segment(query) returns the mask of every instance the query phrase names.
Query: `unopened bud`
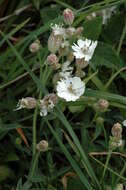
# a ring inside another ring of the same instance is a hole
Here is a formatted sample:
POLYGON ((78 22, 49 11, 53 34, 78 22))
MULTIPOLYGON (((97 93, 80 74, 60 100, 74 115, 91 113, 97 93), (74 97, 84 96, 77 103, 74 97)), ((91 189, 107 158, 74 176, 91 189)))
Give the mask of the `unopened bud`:
POLYGON ((100 99, 98 102, 98 105, 101 110, 105 111, 109 106, 109 102, 108 101, 104 99, 100 99))
POLYGON ((64 21, 67 25, 71 25, 73 23, 74 19, 74 15, 73 11, 67 8, 68 9, 65 9, 63 13, 64 21))
POLYGON ((54 54, 50 54, 47 58, 47 64, 51 66, 52 68, 52 69, 56 70, 60 68, 60 64, 57 62, 59 61, 58 57, 54 54))
POLYGON ((96 119, 96 123, 100 125, 102 125, 104 122, 104 118, 100 117, 97 117, 96 119))
POLYGON ((66 29, 66 33, 68 36, 69 37, 70 37, 76 34, 76 29, 74 27, 70 27, 66 29))
POLYGON ((29 47, 30 52, 35 53, 36 51, 37 53, 40 48, 40 41, 39 40, 35 40, 29 47))
POLYGON ((78 27, 76 30, 75 34, 77 35, 81 35, 83 31, 83 27, 78 27))
POLYGON ((125 144, 125 141, 114 136, 112 137, 111 135, 110 138, 109 145, 110 149, 115 149, 119 147, 122 147, 123 148, 125 144))
POLYGON ((62 36, 60 35, 54 35, 53 31, 49 37, 48 42, 48 48, 50 52, 55 53, 58 51, 61 45, 62 41, 62 36))
POLYGON ((82 69, 86 67, 89 63, 83 59, 76 59, 76 65, 77 67, 82 69))
POLYGON ((21 108, 31 109, 35 108, 37 103, 36 99, 31 97, 25 97, 27 98, 23 98, 20 100, 19 101, 17 105, 17 106, 16 110, 23 109, 21 108))
POLYGON ((42 152, 46 152, 48 149, 49 144, 48 143, 46 140, 41 140, 37 145, 36 147, 38 151, 42 152))
POLYGON ((47 57, 47 61, 49 64, 54 63, 58 63, 58 61, 59 61, 57 56, 55 54, 51 54, 47 57))
POLYGON ((122 125, 119 123, 117 123, 113 125, 111 132, 114 137, 121 138, 122 136, 122 125))
POLYGON ((72 52, 70 52, 67 56, 67 60, 70 62, 72 62, 74 60, 74 56, 72 52))

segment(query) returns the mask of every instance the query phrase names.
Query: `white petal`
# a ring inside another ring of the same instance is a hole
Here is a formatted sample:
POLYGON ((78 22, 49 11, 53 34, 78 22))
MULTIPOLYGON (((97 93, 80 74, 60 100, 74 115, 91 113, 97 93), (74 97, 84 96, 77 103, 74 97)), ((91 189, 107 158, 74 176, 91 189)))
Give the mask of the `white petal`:
POLYGON ((84 41, 80 39, 77 41, 78 46, 81 48, 85 45, 85 41, 84 41))

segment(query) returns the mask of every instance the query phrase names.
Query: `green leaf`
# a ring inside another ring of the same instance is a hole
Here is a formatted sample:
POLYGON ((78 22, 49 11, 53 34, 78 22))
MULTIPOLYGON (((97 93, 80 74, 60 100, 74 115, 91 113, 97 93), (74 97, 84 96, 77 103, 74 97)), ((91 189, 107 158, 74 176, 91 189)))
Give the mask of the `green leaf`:
POLYGON ((110 20, 105 28, 102 33, 102 36, 106 42, 111 43, 111 44, 118 43, 119 39, 120 41, 120 36, 122 32, 124 24, 125 16, 122 15, 124 14, 117 14, 113 16, 112 16, 110 20))
POLYGON ((70 189, 75 190, 86 190, 82 183, 79 179, 80 178, 74 177, 72 178, 68 178, 67 190, 72 190, 70 189))
POLYGON ((15 161, 19 161, 19 157, 17 156, 18 155, 12 152, 11 154, 11 152, 9 153, 5 156, 4 162, 10 162, 15 161))
POLYGON ((46 121, 47 124, 52 133, 56 139, 58 143, 65 155, 69 161, 71 165, 77 174, 84 186, 89 190, 89 189, 92 190, 93 190, 93 189, 87 179, 84 174, 81 170, 79 166, 73 158, 69 152, 66 148, 64 144, 62 142, 57 134, 48 121, 46 121))
POLYGON ((65 116, 59 108, 57 106, 57 112, 55 112, 55 113, 59 119, 63 124, 64 126, 68 131, 70 136, 72 137, 73 141, 77 148, 80 153, 80 155, 83 161, 84 166, 88 174, 97 185, 99 188, 100 190, 101 188, 96 176, 95 175, 95 174, 89 161, 87 156, 84 151, 80 143, 78 138, 72 128, 70 124, 67 120, 65 116))
POLYGON ((99 91, 98 90, 86 89, 85 96, 98 98, 98 99, 102 98, 107 100, 110 101, 123 104, 126 106, 126 97, 116 94, 107 92, 99 91))
POLYGON ((80 113, 78 112, 83 112, 85 108, 84 105, 79 105, 81 106, 69 106, 68 109, 69 109, 71 113, 78 113, 76 112, 80 113))
POLYGON ((57 18, 59 16, 60 8, 57 4, 56 6, 52 7, 43 7, 45 8, 41 9, 40 14, 43 20, 43 23, 46 23, 50 20, 57 18))
POLYGON ((93 40, 97 40, 98 39, 100 34, 101 34, 102 26, 102 18, 101 17, 97 17, 89 21, 84 22, 84 26, 83 24, 84 28, 84 34, 83 32, 84 36, 85 37, 93 40))
POLYGON ((96 70, 100 66, 104 66, 108 68, 118 70, 118 69, 123 67, 125 66, 123 62, 119 56, 118 56, 116 52, 112 47, 112 46, 105 43, 99 42, 97 46, 94 54, 90 64, 92 68, 96 70))

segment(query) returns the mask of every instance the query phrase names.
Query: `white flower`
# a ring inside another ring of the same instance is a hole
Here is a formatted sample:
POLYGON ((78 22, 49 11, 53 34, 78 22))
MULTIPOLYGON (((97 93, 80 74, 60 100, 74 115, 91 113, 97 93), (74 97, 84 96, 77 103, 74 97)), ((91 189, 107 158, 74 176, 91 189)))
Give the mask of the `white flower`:
POLYGON ((110 8, 107 8, 101 11, 102 17, 103 21, 102 19, 102 24, 107 24, 108 19, 110 19, 111 15, 116 12, 116 6, 114 6, 110 8))
POLYGON ((67 61, 63 63, 62 66, 62 71, 59 73, 62 78, 65 78, 73 76, 72 75, 73 67, 69 66, 71 64, 70 61, 67 61))
POLYGON ((123 126, 125 126, 126 128, 126 120, 125 120, 122 122, 123 126))
POLYGON ((92 41, 88 39, 83 40, 79 39, 77 42, 77 44, 74 43, 73 47, 72 45, 72 49, 75 51, 73 52, 74 56, 78 59, 82 59, 83 58, 86 60, 84 61, 89 61, 92 57, 95 49, 97 45, 97 41, 92 41))
POLYGON ((57 95, 61 98, 65 99, 67 101, 75 101, 80 98, 80 96, 84 93, 85 89, 85 85, 83 81, 80 81, 82 80, 78 77, 73 77, 69 78, 61 79, 61 81, 58 81, 56 88, 57 92, 57 95))
POLYGON ((57 96, 54 94, 52 93, 47 95, 41 100, 40 101, 40 116, 45 116, 49 113, 48 112, 52 111, 55 106, 55 105, 57 102, 57 96))
POLYGON ((59 25, 55 24, 56 25, 51 24, 51 27, 53 31, 54 35, 58 35, 65 36, 66 35, 65 28, 63 28, 63 25, 59 25))

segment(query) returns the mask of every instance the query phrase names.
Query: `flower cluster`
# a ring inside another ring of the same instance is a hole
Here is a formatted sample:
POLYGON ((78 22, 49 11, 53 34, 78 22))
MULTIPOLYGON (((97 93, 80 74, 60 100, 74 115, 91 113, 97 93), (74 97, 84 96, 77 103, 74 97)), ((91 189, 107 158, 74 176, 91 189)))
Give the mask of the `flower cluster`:
POLYGON ((55 106, 57 102, 57 98, 56 94, 51 93, 51 94, 46 95, 43 99, 37 100, 35 98, 29 97, 23 98, 20 100, 19 101, 17 105, 17 108, 14 110, 19 110, 23 108, 28 109, 32 109, 36 108, 37 105, 40 111, 40 115, 42 116, 46 116, 48 113, 49 111, 50 113, 55 106))
MULTIPOLYGON (((97 41, 93 41, 89 39, 84 38, 83 27, 81 26, 76 28, 72 26, 75 18, 73 11, 69 9, 65 9, 63 12, 64 23, 58 24, 51 24, 51 33, 48 39, 48 49, 50 52, 46 59, 45 64, 52 69, 54 73, 53 78, 54 90, 56 90, 56 94, 51 93, 47 95, 42 99, 37 101, 33 98, 23 98, 19 101, 17 110, 22 108, 31 109, 35 108, 37 106, 39 107, 41 116, 46 116, 48 112, 52 111, 57 102, 57 97, 58 97, 67 101, 76 101, 84 94, 85 90, 85 84, 83 80, 86 75, 84 69, 89 65, 94 53, 96 47, 98 42, 97 41)), ((39 51, 40 46, 40 42, 37 40, 30 45, 29 50, 33 53, 39 51)))
POLYGON ((48 42, 48 48, 51 53, 47 58, 46 63, 54 70, 56 70, 56 72, 53 79, 57 93, 58 97, 62 98, 67 101, 75 101, 81 97, 81 95, 83 95, 85 91, 85 84, 82 79, 85 75, 85 73, 83 70, 90 62, 94 53, 95 49, 97 45, 97 41, 93 41, 89 39, 84 38, 83 35, 83 27, 80 27, 76 28, 72 26, 72 24, 74 20, 74 13, 69 9, 67 9, 63 11, 64 24, 51 24, 52 31, 49 37, 48 42))

